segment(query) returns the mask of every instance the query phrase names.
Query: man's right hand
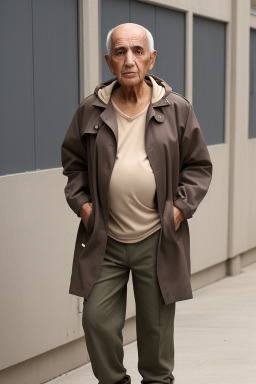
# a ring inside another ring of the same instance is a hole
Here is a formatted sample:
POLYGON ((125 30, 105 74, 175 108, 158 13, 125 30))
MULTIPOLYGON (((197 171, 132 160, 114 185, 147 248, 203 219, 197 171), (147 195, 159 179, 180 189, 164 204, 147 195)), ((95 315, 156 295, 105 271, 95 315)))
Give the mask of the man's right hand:
POLYGON ((92 212, 92 203, 90 202, 86 202, 88 203, 83 204, 79 212, 79 214, 83 222, 86 229, 87 231, 88 229, 88 223, 90 216, 92 212))

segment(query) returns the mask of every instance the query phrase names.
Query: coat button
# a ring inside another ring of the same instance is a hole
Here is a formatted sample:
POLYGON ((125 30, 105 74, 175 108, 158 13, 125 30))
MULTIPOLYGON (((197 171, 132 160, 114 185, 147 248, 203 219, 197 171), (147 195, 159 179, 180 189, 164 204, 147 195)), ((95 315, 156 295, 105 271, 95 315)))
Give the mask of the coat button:
POLYGON ((99 129, 99 125, 97 124, 95 124, 94 127, 94 129, 98 130, 99 129))
POLYGON ((162 116, 158 114, 157 116, 159 120, 160 118, 161 120, 162 116))

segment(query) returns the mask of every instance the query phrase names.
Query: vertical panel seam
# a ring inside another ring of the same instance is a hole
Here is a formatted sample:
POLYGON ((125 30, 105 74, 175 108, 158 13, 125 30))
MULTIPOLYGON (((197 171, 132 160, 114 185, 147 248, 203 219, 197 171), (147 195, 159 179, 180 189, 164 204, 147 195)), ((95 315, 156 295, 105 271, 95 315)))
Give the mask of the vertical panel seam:
POLYGON ((223 135, 222 140, 223 138, 223 143, 226 143, 226 110, 227 110, 226 106, 226 102, 227 80, 228 82, 226 70, 227 66, 227 23, 225 23, 223 24, 224 34, 224 50, 223 54, 224 60, 224 73, 223 92, 224 97, 223 104, 223 131, 222 133, 223 135))
POLYGON ((34 55, 34 29, 33 10, 33 0, 31 0, 31 47, 32 53, 31 57, 32 61, 32 103, 33 123, 33 156, 34 170, 36 170, 36 137, 35 110, 35 74, 34 55))
POLYGON ((78 53, 77 68, 77 72, 78 90, 78 94, 77 96, 78 100, 79 105, 80 103, 81 88, 80 79, 80 28, 79 11, 79 0, 76 0, 77 19, 77 29, 76 27, 77 33, 77 41, 78 53))
MULTIPOLYGON (((154 4, 155 14, 155 37, 154 41, 155 39, 154 44, 155 46, 154 47, 156 50, 157 34, 157 8, 154 4)), ((156 67, 155 72, 158 77, 158 60, 156 59, 155 65, 156 67)))
POLYGON ((102 63, 103 59, 102 48, 102 42, 103 44, 102 37, 102 7, 101 0, 97 0, 98 2, 98 27, 99 45, 98 47, 99 51, 99 80, 101 84, 103 80, 102 71, 102 63))

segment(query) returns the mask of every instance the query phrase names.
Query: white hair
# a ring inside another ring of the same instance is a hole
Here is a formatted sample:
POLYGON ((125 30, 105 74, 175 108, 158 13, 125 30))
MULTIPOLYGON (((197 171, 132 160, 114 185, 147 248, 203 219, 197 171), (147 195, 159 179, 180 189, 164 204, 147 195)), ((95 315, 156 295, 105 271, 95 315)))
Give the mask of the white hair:
MULTIPOLYGON (((122 24, 119 25, 113 28, 108 32, 106 40, 106 46, 108 54, 111 55, 112 42, 111 37, 112 39, 112 34, 115 29, 121 25, 124 25, 122 24)), ((140 25, 138 26, 142 27, 145 31, 147 36, 149 51, 150 52, 154 51, 154 40, 152 35, 151 32, 144 27, 140 25)), ((136 25, 138 25, 137 23, 136 25)))

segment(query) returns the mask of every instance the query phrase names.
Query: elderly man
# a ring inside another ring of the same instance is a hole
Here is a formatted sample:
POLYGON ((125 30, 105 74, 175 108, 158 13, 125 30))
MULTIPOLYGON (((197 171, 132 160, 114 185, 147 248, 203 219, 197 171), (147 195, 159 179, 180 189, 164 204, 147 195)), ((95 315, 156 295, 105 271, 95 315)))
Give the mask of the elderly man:
POLYGON ((142 26, 129 23, 118 26, 109 32, 107 40, 108 53, 105 57, 110 70, 115 77, 97 87, 94 93, 85 99, 77 109, 62 146, 63 173, 69 178, 65 191, 68 204, 81 219, 76 242, 70 289, 70 293, 84 297, 83 328, 93 371, 100 384, 132 383, 123 364, 123 352, 122 331, 125 319, 127 281, 131 270, 136 306, 137 345, 139 358, 138 367, 144 383, 172 383, 174 358, 173 337, 175 302, 191 298, 188 218, 192 217, 210 184, 212 167, 206 145, 191 105, 185 98, 173 92, 164 81, 154 76, 147 75, 147 71, 153 68, 156 57, 152 35, 142 26))

